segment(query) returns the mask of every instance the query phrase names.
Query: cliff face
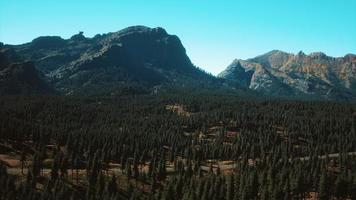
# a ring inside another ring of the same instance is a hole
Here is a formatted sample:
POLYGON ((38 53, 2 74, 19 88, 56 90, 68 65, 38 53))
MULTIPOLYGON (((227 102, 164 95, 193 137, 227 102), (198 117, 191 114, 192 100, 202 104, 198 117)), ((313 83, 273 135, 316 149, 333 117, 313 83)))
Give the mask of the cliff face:
POLYGON ((268 94, 288 96, 293 95, 319 97, 331 99, 352 99, 356 97, 356 56, 351 54, 337 58, 330 57, 320 52, 306 55, 302 52, 295 54, 291 54, 275 50, 263 55, 247 60, 234 60, 232 64, 218 76, 232 82, 236 82, 236 80, 244 80, 249 76, 245 73, 252 74, 249 83, 247 87, 254 90, 268 94), (244 73, 241 73, 241 68, 244 68, 244 73))

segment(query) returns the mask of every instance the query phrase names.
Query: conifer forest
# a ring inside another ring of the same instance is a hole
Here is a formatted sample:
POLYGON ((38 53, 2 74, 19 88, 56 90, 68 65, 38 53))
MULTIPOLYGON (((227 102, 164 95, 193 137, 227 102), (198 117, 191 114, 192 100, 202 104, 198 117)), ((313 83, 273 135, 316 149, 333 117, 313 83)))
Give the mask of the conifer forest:
POLYGON ((356 199, 356 107, 354 103, 271 99, 259 100, 226 95, 206 94, 202 95, 190 94, 182 95, 162 94, 160 95, 132 95, 108 97, 22 96, 1 96, 0 104, 0 199, 42 200, 77 199, 104 200, 179 200, 234 200, 261 199, 265 200, 282 199, 356 199))

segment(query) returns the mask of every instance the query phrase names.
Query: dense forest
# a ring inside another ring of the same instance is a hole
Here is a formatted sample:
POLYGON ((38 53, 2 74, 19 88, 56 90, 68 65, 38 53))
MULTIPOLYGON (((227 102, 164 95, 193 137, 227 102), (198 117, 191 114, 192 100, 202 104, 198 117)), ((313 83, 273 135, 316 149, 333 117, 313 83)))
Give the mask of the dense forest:
POLYGON ((293 199, 356 199, 356 105, 351 103, 315 101, 277 100, 276 99, 254 100, 225 95, 175 95, 161 94, 112 97, 17 96, 1 96, 0 104, 0 199, 79 199, 104 200, 109 199, 196 200, 293 199))

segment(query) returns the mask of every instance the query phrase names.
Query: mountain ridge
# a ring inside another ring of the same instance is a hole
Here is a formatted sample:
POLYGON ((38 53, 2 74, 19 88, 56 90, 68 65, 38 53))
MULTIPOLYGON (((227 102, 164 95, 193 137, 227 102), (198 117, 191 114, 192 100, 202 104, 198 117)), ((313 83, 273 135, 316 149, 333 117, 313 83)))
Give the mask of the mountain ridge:
POLYGON ((65 40, 59 36, 41 36, 34 39, 30 42, 18 45, 0 45, 0 49, 7 49, 7 57, 0 55, 0 68, 6 68, 11 63, 19 61, 32 63, 41 82, 54 89, 58 94, 67 95, 114 95, 129 91, 133 93, 155 93, 163 91, 169 87, 185 90, 191 87, 197 90, 204 89, 228 89, 229 93, 239 93, 262 94, 268 96, 287 97, 296 96, 301 98, 312 97, 323 99, 347 100, 356 98, 356 55, 349 53, 342 57, 332 57, 320 52, 314 52, 307 55, 301 51, 296 54, 275 50, 266 53, 246 60, 236 59, 223 71, 218 76, 212 76, 194 65, 186 53, 185 49, 178 36, 169 34, 166 30, 160 27, 152 28, 144 26, 131 26, 118 31, 104 34, 98 34, 93 37, 85 37, 82 31, 65 40))
POLYGON ((224 70, 217 76, 230 82, 235 83, 242 79, 246 78, 246 73, 241 73, 241 69, 252 74, 251 81, 247 88, 260 92, 271 95, 289 96, 294 95, 305 96, 315 96, 328 99, 354 99, 356 96, 356 55, 352 54, 347 54, 342 57, 332 57, 320 52, 314 52, 307 55, 301 51, 296 54, 288 53, 278 50, 274 50, 265 54, 252 58, 244 60, 240 59, 236 59, 224 70))
POLYGON ((152 28, 144 26, 132 26, 116 32, 104 34, 98 34, 91 38, 85 37, 82 31, 68 39, 64 39, 58 36, 43 36, 36 38, 31 42, 19 45, 4 45, 13 49, 25 60, 29 60, 33 61, 37 69, 44 74, 46 81, 51 85, 60 93, 65 95, 97 93, 116 93, 126 87, 134 87, 138 90, 148 92, 157 86, 171 84, 184 87, 190 84, 193 85, 210 84, 214 85, 218 79, 208 74, 195 66, 187 56, 186 51, 179 38, 175 35, 170 35, 162 27, 152 28))

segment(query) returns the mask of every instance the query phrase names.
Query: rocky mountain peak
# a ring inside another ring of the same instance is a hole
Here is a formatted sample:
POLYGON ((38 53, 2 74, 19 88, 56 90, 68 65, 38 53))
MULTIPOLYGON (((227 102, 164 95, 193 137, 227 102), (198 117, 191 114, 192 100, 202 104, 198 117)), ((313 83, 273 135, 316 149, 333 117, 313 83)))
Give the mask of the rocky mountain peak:
POLYGON ((328 59, 329 58, 325 53, 321 52, 313 52, 309 54, 309 58, 310 57, 313 59, 328 59))
POLYGON ((273 50, 269 52, 260 56, 254 57, 256 58, 250 59, 258 63, 262 63, 265 65, 267 65, 273 68, 277 68, 282 66, 291 56, 291 54, 278 50, 273 50))
POLYGON ((131 26, 118 31, 113 33, 109 33, 107 39, 106 37, 106 41, 113 42, 117 41, 118 39, 123 40, 121 39, 127 38, 136 37, 140 35, 152 38, 157 39, 169 36, 165 29, 159 27, 155 28, 151 28, 144 26, 131 26))
POLYGON ((296 55, 297 57, 301 57, 301 58, 306 56, 306 55, 303 51, 299 51, 296 55))
MULTIPOLYGON (((330 99, 348 99, 356 98, 356 59, 355 55, 349 54, 340 58, 333 58, 321 52, 317 52, 305 55, 302 51, 295 55, 286 53, 282 51, 274 50, 267 53, 248 60, 239 60, 243 69, 252 71, 252 78, 248 87, 251 89, 260 91, 269 94, 276 95, 275 91, 278 91, 277 95, 291 95, 320 97, 330 99)), ((232 70, 231 66, 238 66, 235 61, 225 69, 220 75, 227 80, 231 81, 242 80, 246 80, 246 74, 238 74, 234 72, 237 70, 232 70)))
POLYGON ((73 35, 70 39, 70 40, 77 41, 84 41, 88 39, 84 36, 84 32, 82 31, 81 31, 77 34, 73 35))
POLYGON ((344 57, 345 60, 351 62, 356 63, 356 55, 354 54, 346 54, 344 57))
POLYGON ((148 90, 156 85, 167 84, 179 84, 184 85, 188 79, 191 83, 190 85, 198 84, 199 81, 214 80, 215 78, 201 71, 192 64, 180 40, 177 36, 168 34, 162 27, 152 28, 144 26, 133 26, 111 33, 96 35, 92 38, 86 38, 82 31, 67 40, 57 36, 48 36, 40 37, 27 44, 12 46, 16 52, 27 60, 32 60, 39 71, 45 75, 45 79, 58 91, 63 94, 97 94, 104 91, 107 92, 134 85, 141 88, 140 91, 144 88, 148 90))
POLYGON ((30 43, 32 48, 35 49, 51 49, 58 48, 62 47, 66 45, 66 41, 62 38, 58 36, 42 36, 35 39, 30 43))

